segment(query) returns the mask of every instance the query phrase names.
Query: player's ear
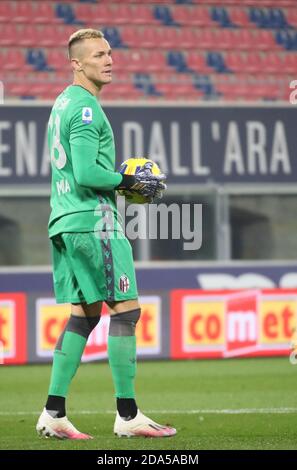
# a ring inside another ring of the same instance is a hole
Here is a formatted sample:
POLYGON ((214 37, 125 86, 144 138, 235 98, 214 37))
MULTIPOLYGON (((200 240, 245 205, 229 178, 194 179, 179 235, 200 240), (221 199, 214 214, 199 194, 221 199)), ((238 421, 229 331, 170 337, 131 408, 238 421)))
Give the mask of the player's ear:
POLYGON ((80 71, 82 70, 82 66, 81 62, 77 59, 76 58, 72 58, 71 61, 72 70, 75 71, 80 71))

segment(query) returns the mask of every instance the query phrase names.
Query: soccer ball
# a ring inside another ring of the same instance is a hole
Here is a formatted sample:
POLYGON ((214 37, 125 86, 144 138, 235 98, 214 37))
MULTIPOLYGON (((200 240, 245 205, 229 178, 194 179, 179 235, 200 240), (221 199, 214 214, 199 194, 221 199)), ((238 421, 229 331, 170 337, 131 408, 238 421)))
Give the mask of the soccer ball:
MULTIPOLYGON (((152 165, 151 170, 154 175, 160 175, 161 171, 159 167, 156 163, 149 159, 145 158, 129 158, 122 163, 119 169, 120 173, 129 175, 133 175, 137 174, 143 166, 147 163, 151 163, 152 165)), ((150 198, 141 195, 136 192, 125 190, 120 190, 117 192, 125 197, 126 201, 130 204, 134 203, 137 204, 144 204, 150 202, 150 198)))

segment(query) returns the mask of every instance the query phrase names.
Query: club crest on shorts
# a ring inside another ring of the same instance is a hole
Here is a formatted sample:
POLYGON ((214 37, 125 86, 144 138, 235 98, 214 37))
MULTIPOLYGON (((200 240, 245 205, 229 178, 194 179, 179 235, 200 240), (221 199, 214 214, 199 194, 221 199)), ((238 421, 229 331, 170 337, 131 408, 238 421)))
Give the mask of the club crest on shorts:
POLYGON ((92 108, 88 107, 83 107, 82 112, 82 122, 85 124, 90 124, 92 121, 92 108))
POLYGON ((130 284, 129 278, 125 275, 121 275, 120 279, 119 280, 119 287, 121 291, 125 293, 126 292, 129 290, 130 284))

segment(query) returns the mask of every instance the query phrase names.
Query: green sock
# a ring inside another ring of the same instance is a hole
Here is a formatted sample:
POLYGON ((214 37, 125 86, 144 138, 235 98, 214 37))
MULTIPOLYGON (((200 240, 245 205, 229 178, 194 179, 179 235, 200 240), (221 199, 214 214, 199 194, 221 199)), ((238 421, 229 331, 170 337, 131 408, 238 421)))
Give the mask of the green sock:
POLYGON ((67 397, 68 391, 71 381, 77 370, 87 341, 87 338, 71 331, 66 330, 63 336, 60 349, 55 349, 49 391, 48 395, 53 395, 67 397))
POLYGON ((108 335, 108 349, 109 363, 110 365, 117 398, 135 398, 134 382, 136 371, 136 336, 112 336, 108 335))

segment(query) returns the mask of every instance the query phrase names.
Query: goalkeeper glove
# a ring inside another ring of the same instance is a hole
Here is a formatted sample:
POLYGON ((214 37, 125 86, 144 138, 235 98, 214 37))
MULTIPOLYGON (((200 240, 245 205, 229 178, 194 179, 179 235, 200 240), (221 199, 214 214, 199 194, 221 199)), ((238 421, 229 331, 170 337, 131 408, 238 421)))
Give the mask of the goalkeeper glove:
POLYGON ((159 198, 159 199, 163 196, 163 192, 167 187, 165 183, 166 177, 164 174, 154 175, 151 170, 152 164, 148 162, 134 175, 130 175, 122 174, 123 177, 122 182, 115 188, 122 190, 134 191, 152 200, 155 198, 159 198))

